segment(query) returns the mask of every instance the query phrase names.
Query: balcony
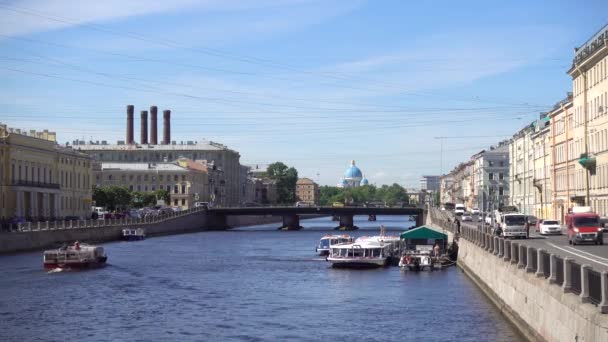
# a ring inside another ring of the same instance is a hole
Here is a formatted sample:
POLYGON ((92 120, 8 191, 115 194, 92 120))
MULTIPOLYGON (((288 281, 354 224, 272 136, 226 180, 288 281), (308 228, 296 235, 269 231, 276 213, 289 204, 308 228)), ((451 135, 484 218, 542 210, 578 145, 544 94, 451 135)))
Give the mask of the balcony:
POLYGON ((20 180, 16 180, 11 183, 15 186, 19 186, 34 187, 52 189, 60 189, 60 185, 59 184, 51 183, 40 182, 30 181, 20 180))

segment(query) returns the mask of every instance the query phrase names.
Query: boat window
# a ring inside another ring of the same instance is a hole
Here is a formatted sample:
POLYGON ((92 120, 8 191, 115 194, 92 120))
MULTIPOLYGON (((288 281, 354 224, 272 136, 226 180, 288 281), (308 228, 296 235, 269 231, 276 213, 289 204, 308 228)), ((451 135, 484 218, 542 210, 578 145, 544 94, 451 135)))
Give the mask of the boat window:
POLYGON ((329 241, 328 239, 324 239, 320 241, 320 245, 322 248, 326 248, 329 247, 329 241))

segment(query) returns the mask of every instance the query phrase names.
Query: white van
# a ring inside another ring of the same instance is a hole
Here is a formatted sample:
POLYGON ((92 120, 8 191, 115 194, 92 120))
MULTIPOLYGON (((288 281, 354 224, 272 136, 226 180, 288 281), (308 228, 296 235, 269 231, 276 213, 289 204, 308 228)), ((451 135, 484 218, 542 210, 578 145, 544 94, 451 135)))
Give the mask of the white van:
POLYGON ((196 207, 200 207, 209 208, 210 206, 209 207, 209 202, 195 202, 194 205, 196 207))
POLYGON ((460 216, 464 214, 466 211, 466 206, 465 208, 464 204, 456 204, 455 207, 454 213, 456 216, 460 216))

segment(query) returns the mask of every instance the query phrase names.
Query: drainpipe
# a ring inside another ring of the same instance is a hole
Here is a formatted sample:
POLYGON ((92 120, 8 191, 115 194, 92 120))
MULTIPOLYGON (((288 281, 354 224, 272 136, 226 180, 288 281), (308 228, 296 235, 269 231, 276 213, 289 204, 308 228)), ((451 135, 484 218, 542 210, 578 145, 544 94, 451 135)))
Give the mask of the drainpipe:
MULTIPOLYGON (((589 158, 588 151, 589 153, 588 138, 588 119, 587 96, 587 77, 586 73, 583 73, 578 65, 574 65, 576 69, 583 78, 583 85, 584 83, 583 92, 583 102, 584 124, 584 141, 585 153, 589 158)), ((585 205, 590 207, 590 171, 585 168, 586 182, 586 198, 585 205)))

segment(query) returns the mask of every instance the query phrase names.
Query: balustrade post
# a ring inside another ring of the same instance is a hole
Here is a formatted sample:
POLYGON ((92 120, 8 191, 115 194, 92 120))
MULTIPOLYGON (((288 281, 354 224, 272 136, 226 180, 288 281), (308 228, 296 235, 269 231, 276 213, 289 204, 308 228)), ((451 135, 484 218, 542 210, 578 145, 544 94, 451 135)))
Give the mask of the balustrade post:
POLYGON ((485 248, 485 237, 483 233, 484 232, 478 231, 479 241, 479 245, 482 249, 485 248))
MULTIPOLYGON (((514 264, 518 261, 514 260, 514 256, 518 251, 518 244, 516 243, 511 242, 510 247, 510 263, 514 264)), ((518 256, 519 258, 519 255, 518 256)))
POLYGON ((608 272, 604 271, 602 272, 601 273, 601 291, 602 299, 598 306, 599 311, 603 314, 608 313, 608 272))
POLYGON ((519 244, 518 247, 518 260, 517 267, 520 268, 524 268, 528 265, 524 264, 522 256, 525 252, 526 254, 526 263, 528 259, 527 250, 526 246, 519 244))
POLYGON ((40 231, 41 230, 41 226, 40 221, 37 221, 37 230, 40 231))
POLYGON ((497 237, 498 241, 498 257, 500 258, 504 257, 504 249, 505 241, 499 237, 497 237))
MULTIPOLYGON (((526 261, 526 272, 530 272, 530 273, 535 271, 533 267, 533 263, 532 261, 534 253, 532 247, 528 246, 526 249, 526 256, 527 254, 526 261)), ((537 260, 537 266, 538 264, 538 258, 537 260)))
POLYGON ((589 298, 589 272, 588 272, 591 267, 590 265, 582 265, 581 268, 581 288, 580 299, 582 303, 587 303, 590 301, 589 298))
POLYGON ((556 255, 552 254, 550 254, 550 274, 549 281, 552 285, 553 284, 557 282, 557 259, 556 255))
POLYGON ((562 286, 563 292, 566 293, 571 292, 572 284, 572 280, 571 263, 574 260, 568 257, 565 257, 563 261, 563 266, 564 282, 562 286))
POLYGON ((535 274, 538 277, 544 277, 544 270, 543 253, 546 252, 542 249, 540 247, 537 251, 537 270, 535 274))
POLYGON ((49 222, 47 219, 46 224, 46 230, 49 230, 49 222))
POLYGON ((511 258, 511 251, 512 253, 511 246, 511 241, 505 240, 504 243, 504 255, 503 260, 508 262, 511 258))
POLYGON ((493 254, 496 255, 498 255, 500 252, 500 246, 499 244, 500 242, 497 236, 492 236, 493 242, 493 246, 494 246, 493 250, 493 254))

